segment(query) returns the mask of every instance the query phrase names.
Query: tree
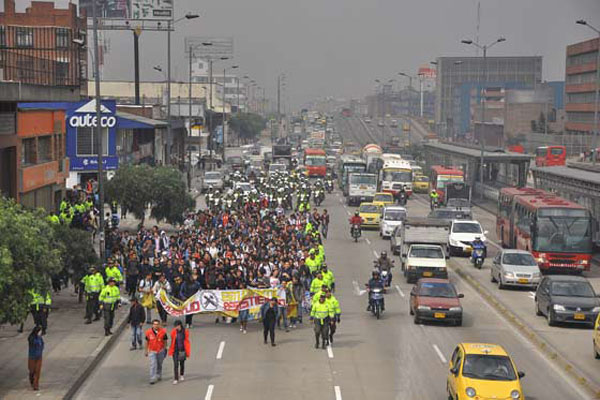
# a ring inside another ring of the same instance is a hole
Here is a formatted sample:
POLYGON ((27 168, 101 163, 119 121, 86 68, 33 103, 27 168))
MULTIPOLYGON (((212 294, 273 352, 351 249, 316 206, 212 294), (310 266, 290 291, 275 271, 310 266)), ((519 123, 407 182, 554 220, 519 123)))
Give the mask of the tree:
POLYGON ((32 296, 27 292, 32 289, 44 296, 49 290, 49 276, 61 271, 63 266, 61 258, 64 248, 56 238, 56 233, 41 209, 30 211, 11 200, 4 198, 0 198, 0 291, 1 295, 0 308, 0 323, 18 324, 26 318, 32 296))
POLYGON ((159 222, 165 220, 172 224, 183 222, 183 213, 189 209, 194 208, 195 204, 194 200, 189 194, 183 181, 181 172, 173 168, 165 167, 155 167, 153 173, 153 182, 152 205, 151 216, 159 222))
POLYGON ((118 169, 114 176, 107 184, 106 191, 108 199, 113 199, 126 208, 140 221, 140 226, 144 225, 146 208, 151 206, 151 216, 160 221, 165 220, 170 223, 179 223, 183 221, 183 214, 185 210, 194 207, 195 203, 191 196, 187 193, 185 184, 182 178, 182 174, 176 169, 168 167, 151 167, 147 165, 136 165, 134 166, 125 166, 118 169))
POLYGON ((66 225, 59 224, 54 226, 56 239, 64 250, 62 256, 64 270, 65 269, 76 278, 81 278, 86 272, 87 267, 97 264, 99 260, 92 243, 92 236, 90 232, 70 227, 66 225))
POLYGON ((106 195, 108 201, 115 200, 141 221, 140 226, 144 224, 146 209, 152 200, 153 188, 153 178, 154 172, 153 168, 145 164, 140 165, 128 165, 120 167, 116 172, 113 178, 106 183, 106 195))
POLYGON ((229 126, 245 141, 253 139, 260 135, 266 126, 266 122, 264 118, 257 114, 251 113, 238 113, 229 120, 229 126))

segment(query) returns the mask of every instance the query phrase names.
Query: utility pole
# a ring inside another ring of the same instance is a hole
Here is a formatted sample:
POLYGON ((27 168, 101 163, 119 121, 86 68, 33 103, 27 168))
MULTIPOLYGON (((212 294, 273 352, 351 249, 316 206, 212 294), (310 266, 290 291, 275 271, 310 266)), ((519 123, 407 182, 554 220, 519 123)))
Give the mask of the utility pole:
POLYGON ((98 206, 99 212, 99 228, 100 232, 99 239, 99 253, 102 264, 105 259, 105 251, 104 244, 105 240, 104 233, 104 188, 103 165, 103 145, 102 138, 101 115, 100 77, 99 72, 99 58, 98 35, 98 24, 96 0, 92 0, 92 7, 93 31, 94 58, 95 90, 96 122, 96 143, 97 153, 98 175, 98 194, 99 202, 98 206))
MULTIPOLYGON (((140 104, 140 87, 139 64, 139 37, 141 33, 141 28, 138 27, 133 30, 134 42, 134 82, 135 88, 135 104, 138 105, 140 104)), ((94 3, 97 0, 93 0, 94 3)))
MULTIPOLYGON (((188 183, 188 191, 191 191, 191 187, 192 163, 191 154, 192 122, 192 70, 193 52, 193 48, 190 44, 189 49, 189 71, 188 94, 188 153, 188 158, 189 160, 187 177, 188 183)), ((200 160, 201 154, 201 141, 199 141, 199 156, 198 160, 200 160)))

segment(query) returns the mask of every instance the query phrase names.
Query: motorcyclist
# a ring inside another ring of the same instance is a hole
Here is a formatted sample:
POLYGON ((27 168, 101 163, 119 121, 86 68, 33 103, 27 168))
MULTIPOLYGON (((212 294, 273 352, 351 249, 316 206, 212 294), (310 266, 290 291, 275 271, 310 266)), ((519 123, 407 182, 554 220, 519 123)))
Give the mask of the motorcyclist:
POLYGON ((475 262, 474 258, 475 250, 478 249, 482 249, 483 251, 483 256, 485 259, 486 253, 486 246, 479 236, 478 235, 472 243, 472 246, 473 250, 471 254, 471 262, 475 262))
POLYGON ((386 251, 382 251, 379 258, 376 261, 377 268, 378 268, 380 272, 382 271, 386 271, 388 275, 389 279, 388 282, 383 282, 387 285, 391 284, 392 275, 391 274, 391 270, 394 266, 393 262, 392 261, 388 256, 386 251))
POLYGON ((407 194, 405 185, 402 185, 398 192, 396 194, 396 198, 399 204, 404 205, 406 204, 407 197, 407 194))
MULTIPOLYGON (((367 284, 367 288, 369 292, 368 299, 368 304, 367 311, 371 311, 372 307, 372 301, 370 291, 377 288, 384 290, 385 288, 384 282, 381 279, 379 270, 376 269, 372 271, 372 277, 367 284)), ((382 298, 382 312, 385 308, 385 304, 382 298)))
POLYGON ((360 216, 358 211, 356 211, 354 215, 349 220, 351 228, 351 231, 354 225, 357 225, 360 233, 361 225, 363 223, 363 219, 360 216))
POLYGON ((430 205, 433 210, 434 205, 435 203, 436 205, 439 200, 439 195, 435 189, 432 189, 430 193, 430 205))

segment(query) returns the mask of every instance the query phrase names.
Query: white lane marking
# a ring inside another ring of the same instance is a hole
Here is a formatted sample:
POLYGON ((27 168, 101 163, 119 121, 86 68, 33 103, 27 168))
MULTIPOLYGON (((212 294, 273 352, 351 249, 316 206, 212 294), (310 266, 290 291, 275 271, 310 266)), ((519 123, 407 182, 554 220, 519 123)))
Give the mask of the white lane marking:
POLYGON ((225 345, 225 341, 221 341, 220 343, 216 357, 217 360, 221 359, 222 357, 225 345))
POLYGON ((347 211, 346 209, 347 215, 351 215, 351 213, 348 209, 347 211))
POLYGON ((366 239, 366 243, 367 241, 368 245, 371 245, 371 243, 369 239, 367 237, 366 239))
POLYGON ((380 258, 379 257, 378 253, 374 250, 373 249, 373 253, 376 258, 380 258))
POLYGON ((334 388, 335 396, 336 400, 342 400, 341 390, 339 386, 334 386, 334 388))
POLYGON ((395 285, 395 287, 398 292, 400 296, 404 298, 405 296, 405 295, 398 285, 395 285))
POLYGON ((332 359, 334 358, 333 352, 331 346, 327 346, 327 350, 328 356, 331 360, 332 359))
POLYGON ((443 364, 446 364, 447 362, 446 358, 444 356, 439 348, 436 344, 433 344, 433 347, 443 364))
POLYGON ((528 295, 529 298, 534 299, 535 299, 535 293, 533 292, 529 292, 528 295))
POLYGON ((211 400, 213 391, 214 389, 214 385, 210 384, 212 385, 209 385, 205 396, 205 400, 211 400))
POLYGON ((354 291, 357 296, 362 296, 365 292, 366 294, 366 290, 361 290, 357 281, 353 281, 352 284, 353 282, 354 291))

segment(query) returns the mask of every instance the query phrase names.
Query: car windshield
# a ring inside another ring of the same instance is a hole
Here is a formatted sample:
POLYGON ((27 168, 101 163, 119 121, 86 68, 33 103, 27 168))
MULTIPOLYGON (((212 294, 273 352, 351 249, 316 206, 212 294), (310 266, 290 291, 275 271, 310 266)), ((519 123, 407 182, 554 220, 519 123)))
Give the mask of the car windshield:
POLYGON ((424 297, 432 297, 453 298, 457 297, 456 291, 450 283, 442 282, 423 282, 419 288, 418 295, 424 297))
POLYGON ((557 296, 580 297, 595 297, 595 294, 590 284, 586 282, 562 281, 563 282, 552 282, 550 291, 552 295, 557 296))
POLYGON ((373 201, 376 202, 385 202, 392 203, 393 201, 393 196, 389 194, 377 194, 376 196, 375 194, 373 201))
POLYGON ((378 213, 379 211, 379 207, 375 205, 369 204, 365 205, 361 205, 359 211, 362 213, 378 213))
POLYGON ((411 178, 412 173, 408 171, 388 171, 384 173, 383 179, 384 181, 397 182, 410 182, 412 178, 412 176, 411 178))
POLYGON ((476 233, 474 234, 482 233, 481 226, 477 223, 459 223, 461 222, 453 224, 452 232, 455 233, 476 233))
POLYGON ((531 254, 525 253, 508 253, 504 254, 502 263, 507 265, 528 266, 537 266, 537 262, 531 254))
POLYGON ((411 247, 409 257, 418 258, 439 259, 444 257, 443 253, 441 249, 436 247, 411 247))
POLYGON ((511 361, 508 356, 477 354, 468 354, 465 359, 463 367, 462 375, 468 378, 486 380, 509 381, 516 380, 516 374, 511 361))
POLYGON ((384 220, 393 221, 402 221, 406 219, 406 211, 400 210, 387 210, 389 211, 385 211, 384 220))
POLYGON ((415 179, 416 182, 429 182, 429 178, 425 176, 417 176, 415 179))
POLYGON ((350 176, 350 183, 356 185, 376 185, 377 183, 377 177, 374 175, 359 175, 353 174, 351 175, 350 176))
POLYGON ((222 178, 222 177, 221 173, 217 172, 207 172, 205 175, 205 179, 210 180, 217 180, 222 178))
POLYGON ((325 156, 306 156, 305 161, 305 165, 308 166, 325 166, 326 164, 326 160, 325 156))
POLYGON ((536 220, 536 225, 537 235, 534 235, 534 240, 533 249, 537 251, 546 252, 579 252, 588 253, 592 251, 592 235, 591 220, 586 210, 572 209, 547 209, 538 211, 538 217, 536 220))

